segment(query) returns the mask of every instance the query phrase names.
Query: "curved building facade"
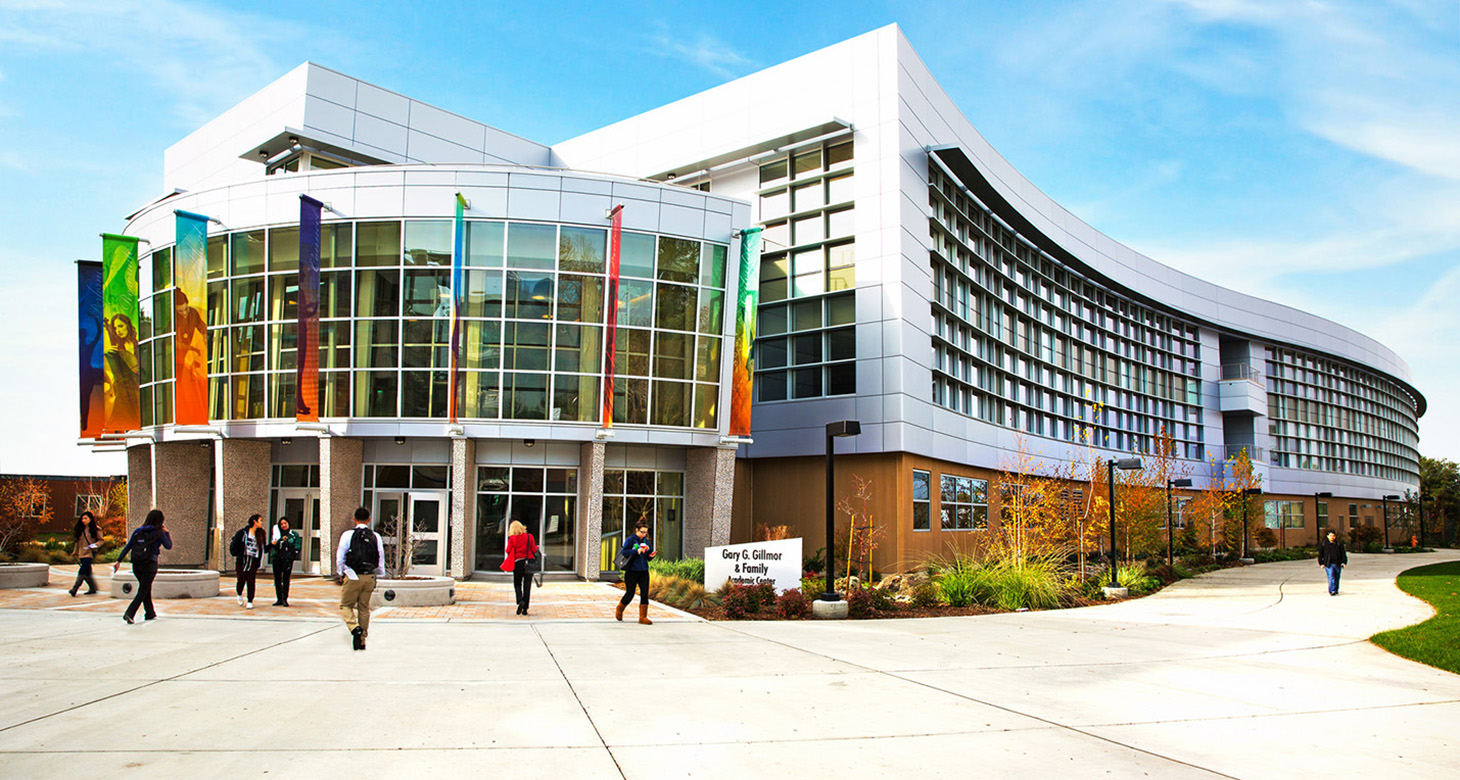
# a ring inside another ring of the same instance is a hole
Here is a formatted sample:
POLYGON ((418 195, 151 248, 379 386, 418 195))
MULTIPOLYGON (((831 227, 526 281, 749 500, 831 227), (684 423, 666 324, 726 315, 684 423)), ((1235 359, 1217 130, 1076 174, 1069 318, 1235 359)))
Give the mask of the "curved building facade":
POLYGON ((1426 405, 1401 358, 1371 338, 1308 313, 1218 287, 1147 258, 1094 230, 1044 195, 995 152, 949 99, 893 25, 552 146, 533 143, 309 63, 169 149, 164 197, 131 216, 127 233, 147 239, 142 266, 142 432, 129 449, 136 507, 173 503, 193 524, 187 563, 215 563, 220 532, 255 511, 301 517, 313 534, 303 567, 328 572, 331 542, 358 503, 425 528, 419 568, 464 577, 496 570, 505 522, 522 518, 545 541, 545 568, 593 579, 605 571, 627 522, 647 518, 668 555, 700 555, 706 545, 749 539, 756 525, 792 525, 819 546, 826 423, 857 419, 862 434, 840 441, 838 476, 869 479, 876 516, 891 519, 878 567, 889 570, 976 540, 999 510, 998 475, 1016 458, 1066 460, 1077 446, 1115 454, 1150 451, 1164 433, 1201 488, 1215 465, 1245 450, 1259 470, 1272 516, 1309 541, 1321 526, 1374 525, 1380 498, 1417 486, 1417 422, 1426 405), (214 217, 208 236, 209 424, 183 427, 172 422, 172 220, 175 209, 214 217), (319 294, 319 423, 298 423, 294 414, 300 194, 324 201, 319 294), (751 436, 729 435, 737 304, 757 296, 751 436), (607 213, 623 207, 618 298, 611 299, 607 213), (449 419, 452 298, 462 301, 455 423, 449 419), (757 278, 735 274, 745 229, 760 228, 757 278), (454 201, 463 198, 463 276, 453 280, 454 201), (612 425, 599 416, 612 377, 612 425))

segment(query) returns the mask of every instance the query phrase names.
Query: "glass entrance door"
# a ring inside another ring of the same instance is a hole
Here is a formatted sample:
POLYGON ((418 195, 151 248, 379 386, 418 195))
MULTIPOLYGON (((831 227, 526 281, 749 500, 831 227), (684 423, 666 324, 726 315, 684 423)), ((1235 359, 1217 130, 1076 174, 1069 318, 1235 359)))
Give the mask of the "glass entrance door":
POLYGON ((444 498, 441 494, 413 492, 409 494, 413 549, 411 574, 439 576, 445 573, 445 512, 443 512, 444 498))
POLYGON ((387 560, 385 566, 392 570, 398 568, 392 563, 400 553, 398 549, 398 530, 403 527, 410 528, 411 560, 407 566, 402 566, 409 574, 438 576, 444 574, 446 554, 446 494, 437 492, 376 492, 374 512, 376 530, 381 536, 387 560))
POLYGON ((318 490, 307 488, 282 488, 277 490, 277 502, 273 519, 288 518, 292 530, 298 531, 304 543, 300 558, 294 563, 294 572, 320 574, 321 527, 318 515, 319 505, 318 490))

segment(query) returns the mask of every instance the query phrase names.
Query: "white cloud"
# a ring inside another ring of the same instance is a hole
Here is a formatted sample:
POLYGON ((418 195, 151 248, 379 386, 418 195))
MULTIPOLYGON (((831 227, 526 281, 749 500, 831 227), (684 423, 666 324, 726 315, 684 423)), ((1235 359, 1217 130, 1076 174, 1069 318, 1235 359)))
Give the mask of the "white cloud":
POLYGON ((726 43, 706 34, 700 34, 688 42, 666 32, 655 37, 652 52, 661 56, 673 57, 694 65, 722 78, 735 78, 757 67, 755 62, 726 43))
POLYGON ((265 51, 265 46, 301 36, 297 28, 246 14, 162 0, 58 0, 54 2, 0 2, 0 40, 10 49, 98 57, 114 66, 140 74, 175 98, 173 110, 178 122, 192 126, 203 123, 240 96, 240 90, 250 90, 277 77, 282 70, 265 51))

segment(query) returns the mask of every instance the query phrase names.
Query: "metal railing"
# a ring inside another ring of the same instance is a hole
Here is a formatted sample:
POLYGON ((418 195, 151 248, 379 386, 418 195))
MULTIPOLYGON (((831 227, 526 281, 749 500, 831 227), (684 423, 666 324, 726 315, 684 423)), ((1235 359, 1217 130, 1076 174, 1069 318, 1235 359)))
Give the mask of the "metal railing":
POLYGON ((1245 363, 1227 364, 1221 366, 1221 381, 1242 380, 1247 380, 1260 385, 1263 381, 1262 372, 1249 364, 1245 363))

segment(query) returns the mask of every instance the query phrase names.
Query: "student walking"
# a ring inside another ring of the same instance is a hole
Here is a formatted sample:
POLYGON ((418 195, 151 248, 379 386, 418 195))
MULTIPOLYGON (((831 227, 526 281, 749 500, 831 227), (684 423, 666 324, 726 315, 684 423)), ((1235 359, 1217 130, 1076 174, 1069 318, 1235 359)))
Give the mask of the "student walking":
POLYGON ((625 594, 616 609, 615 616, 616 620, 622 621, 625 610, 632 601, 637 586, 640 595, 639 624, 652 625, 648 615, 649 561, 658 554, 648 536, 649 528, 647 522, 641 521, 636 525, 634 535, 628 538, 619 554, 618 559, 623 561, 623 578, 625 586, 625 594))
POLYGON ((513 579, 518 615, 528 615, 532 582, 532 566, 538 554, 538 546, 533 536, 520 521, 513 520, 510 525, 504 561, 501 567, 503 571, 513 571, 513 579))
POLYGON ((1326 570, 1329 596, 1334 596, 1338 594, 1342 568, 1348 562, 1343 542, 1337 539, 1336 533, 1332 530, 1328 530, 1326 540, 1320 542, 1318 549, 1318 564, 1326 570))
POLYGON ((69 593, 72 597, 76 596, 78 590, 83 583, 88 586, 87 596, 99 592, 92 571, 93 560, 100 543, 101 534, 94 514, 90 511, 85 511, 78 519, 73 530, 74 540, 73 554, 78 560, 78 576, 69 593))
POLYGON ((114 574, 118 571, 122 561, 130 553, 132 557, 132 571, 137 581, 137 592, 122 617, 126 623, 132 624, 139 606, 143 609, 145 620, 152 620, 157 616, 152 601, 152 586, 158 570, 158 557, 162 548, 172 550, 172 541, 166 528, 164 514, 159 509, 151 509, 147 515, 142 526, 133 532, 113 567, 114 574))
POLYGON ((292 530, 287 517, 280 517, 273 531, 270 547, 270 562, 273 572, 276 599, 274 606, 289 607, 288 599, 294 562, 299 559, 302 546, 302 539, 297 531, 292 530))
POLYGON ((336 569, 343 577, 340 606, 343 621, 350 632, 354 650, 366 650, 371 597, 375 589, 377 575, 385 573, 382 563, 384 559, 383 545, 379 536, 369 527, 370 511, 361 506, 354 512, 355 526, 341 535, 337 548, 336 569))
POLYGON ((261 515, 255 514, 250 516, 245 527, 238 530, 230 544, 230 554, 235 557, 236 589, 239 605, 252 610, 255 593, 257 572, 261 566, 266 545, 266 538, 261 515), (245 602, 245 589, 247 597, 245 602))

